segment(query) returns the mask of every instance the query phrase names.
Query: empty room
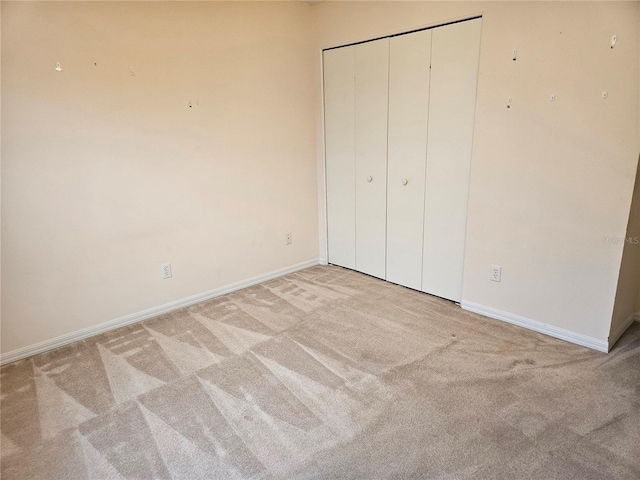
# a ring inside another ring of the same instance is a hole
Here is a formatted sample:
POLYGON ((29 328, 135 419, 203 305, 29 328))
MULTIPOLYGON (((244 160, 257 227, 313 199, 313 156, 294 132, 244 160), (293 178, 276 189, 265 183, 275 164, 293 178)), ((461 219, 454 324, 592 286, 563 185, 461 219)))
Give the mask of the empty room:
POLYGON ((0 307, 0 473, 3 480, 392 479, 640 479, 640 2, 636 1, 23 1, 3 0, 0 5, 1 302, 0 307))

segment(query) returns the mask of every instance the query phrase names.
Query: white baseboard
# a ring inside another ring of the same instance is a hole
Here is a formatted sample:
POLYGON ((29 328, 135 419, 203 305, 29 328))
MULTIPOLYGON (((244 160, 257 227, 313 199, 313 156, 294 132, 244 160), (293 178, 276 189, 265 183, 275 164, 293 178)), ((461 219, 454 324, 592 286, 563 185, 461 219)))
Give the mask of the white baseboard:
POLYGON ((558 327, 553 326, 511 313, 471 302, 467 302, 463 300, 461 303, 461 307, 466 310, 492 318, 516 325, 541 333, 576 344, 600 351, 605 353, 609 351, 609 345, 607 341, 598 339, 558 327))
POLYGON ((613 348, 615 344, 632 324, 635 321, 640 321, 640 312, 636 312, 638 313, 633 314, 622 324, 618 328, 614 333, 609 336, 609 349, 613 348))
POLYGON ((100 324, 63 335, 0 355, 0 365, 12 362, 50 350, 112 330, 124 326, 139 322, 174 310, 188 306, 229 293, 279 277, 319 264, 320 259, 313 259, 277 270, 245 280, 237 282, 208 291, 181 299, 105 322, 100 324))
POLYGON ((328 265, 328 263, 326 259, 324 258, 319 258, 318 264, 319 263, 321 265, 326 265, 324 266, 328 265))

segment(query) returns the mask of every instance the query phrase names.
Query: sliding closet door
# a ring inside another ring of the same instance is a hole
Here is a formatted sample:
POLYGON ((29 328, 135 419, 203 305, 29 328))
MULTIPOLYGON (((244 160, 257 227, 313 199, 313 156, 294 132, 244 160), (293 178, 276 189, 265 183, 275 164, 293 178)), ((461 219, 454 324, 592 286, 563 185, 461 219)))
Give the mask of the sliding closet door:
POLYGON ((431 81, 427 157, 422 291, 460 302, 461 297, 468 191, 479 54, 481 19, 435 28, 432 34, 431 81))
POLYGON ((355 177, 356 217, 356 270, 381 278, 385 278, 386 230, 386 196, 388 76, 389 38, 355 45, 355 152, 356 172, 355 177))
POLYGON ((389 97, 387 210, 387 251, 386 268, 387 280, 415 289, 421 289, 422 267, 425 178, 427 139, 431 38, 431 30, 394 37, 390 41, 389 97))
POLYGON ((355 255, 355 128, 354 116, 355 94, 354 75, 355 47, 345 47, 328 51, 323 52, 325 119, 325 142, 328 238, 328 263, 352 268, 356 268, 355 255))

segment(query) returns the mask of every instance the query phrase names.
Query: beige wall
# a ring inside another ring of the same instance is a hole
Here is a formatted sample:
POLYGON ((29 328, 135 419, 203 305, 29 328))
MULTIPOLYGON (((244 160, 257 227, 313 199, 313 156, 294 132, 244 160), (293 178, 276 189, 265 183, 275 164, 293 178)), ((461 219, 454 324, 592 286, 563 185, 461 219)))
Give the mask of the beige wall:
POLYGON ((57 3, 2 3, 2 352, 6 352, 185 297, 318 257, 317 207, 313 75, 310 35, 312 6, 302 3, 101 3, 83 2, 57 3), (174 278, 161 280, 160 264, 171 261, 174 278), (293 245, 285 246, 285 232, 293 233, 293 245), (63 65, 60 74, 53 69, 57 60, 63 65))
POLYGON ((618 338, 619 330, 624 327, 625 323, 631 316, 640 311, 638 304, 640 297, 639 291, 640 287, 640 167, 636 175, 633 199, 628 219, 628 224, 625 237, 622 260, 618 282, 615 303, 610 331, 610 347, 618 338))
MULTIPOLYGON (((320 66, 320 49, 482 13, 483 23, 463 291, 463 301, 475 303, 585 335, 607 343, 623 245, 602 242, 603 237, 624 237, 638 158, 639 101, 638 94, 638 3, 622 2, 325 2, 314 6, 316 66, 320 66), (502 265, 502 283, 489 281, 490 264, 502 265), (609 48, 613 33, 620 39, 614 49, 609 48), (512 109, 506 109, 506 97, 513 96, 512 109), (512 62, 511 50, 518 49, 518 61, 512 62), (601 96, 603 90, 610 94, 605 101, 601 96), (548 101, 551 94, 556 94, 556 102, 548 101)), ((321 98, 316 101, 316 118, 321 119, 321 98)), ((321 139, 321 128, 315 134, 321 139)))
POLYGON ((65 3, 2 2, 2 352, 6 352, 326 254, 320 49, 482 13, 483 26, 463 299, 607 341, 624 246, 603 242, 601 238, 625 236, 638 155, 639 110, 638 63, 639 18, 637 2, 387 2, 259 3, 65 3), (487 280, 491 263, 503 266, 502 283, 487 280), (160 264, 171 261, 175 277, 161 281, 160 264), (291 230, 294 244, 285 247, 283 236, 291 230), (615 50, 608 47, 613 33, 620 37, 615 50), (513 108, 505 109, 505 97, 513 96, 513 108), (513 47, 519 50, 517 63, 510 60, 513 47), (54 72, 55 61, 62 62, 63 72, 54 72))

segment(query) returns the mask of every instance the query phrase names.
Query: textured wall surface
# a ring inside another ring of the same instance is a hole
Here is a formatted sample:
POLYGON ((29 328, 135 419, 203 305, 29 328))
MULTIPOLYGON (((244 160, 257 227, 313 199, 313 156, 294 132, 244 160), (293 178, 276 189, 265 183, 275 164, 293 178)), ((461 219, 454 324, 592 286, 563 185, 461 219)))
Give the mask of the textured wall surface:
POLYGON ((311 6, 301 3, 43 2, 17 2, 2 5, 2 348, 5 352, 318 257, 316 170, 310 42, 311 6), (160 264, 172 263, 173 279, 161 280, 160 264), (293 245, 285 246, 285 233, 293 234, 293 245))
POLYGON ((2 12, 2 351, 6 352, 314 258, 325 258, 321 49, 479 14, 484 15, 469 208, 463 299, 605 341, 610 330, 624 244, 602 240, 625 236, 638 158, 639 62, 638 2, 323 2, 312 6, 298 2, 225 3, 153 2, 4 2, 2 12), (502 283, 489 282, 489 264, 502 265, 502 283), (161 280, 160 264, 172 262, 173 279, 161 280), (284 233, 293 232, 293 245, 285 246, 284 233), (619 35, 615 49, 608 48, 612 34, 619 35), (506 97, 513 97, 512 108, 506 109, 506 97))

